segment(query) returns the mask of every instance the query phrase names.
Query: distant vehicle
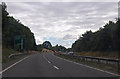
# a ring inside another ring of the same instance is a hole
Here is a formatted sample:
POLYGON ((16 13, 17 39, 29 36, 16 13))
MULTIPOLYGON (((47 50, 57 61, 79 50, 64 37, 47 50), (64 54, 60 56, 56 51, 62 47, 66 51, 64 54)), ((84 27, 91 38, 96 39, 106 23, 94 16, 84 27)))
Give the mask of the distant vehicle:
POLYGON ((74 52, 70 51, 69 53, 68 51, 68 55, 74 55, 74 52))

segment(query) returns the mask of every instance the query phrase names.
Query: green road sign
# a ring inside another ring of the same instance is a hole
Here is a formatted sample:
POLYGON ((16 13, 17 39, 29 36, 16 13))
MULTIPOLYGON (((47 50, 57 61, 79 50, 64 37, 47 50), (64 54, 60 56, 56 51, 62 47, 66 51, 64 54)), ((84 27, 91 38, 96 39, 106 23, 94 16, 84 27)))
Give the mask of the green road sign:
POLYGON ((18 50, 19 51, 23 51, 25 48, 25 37, 23 36, 15 36, 14 41, 14 49, 18 50))

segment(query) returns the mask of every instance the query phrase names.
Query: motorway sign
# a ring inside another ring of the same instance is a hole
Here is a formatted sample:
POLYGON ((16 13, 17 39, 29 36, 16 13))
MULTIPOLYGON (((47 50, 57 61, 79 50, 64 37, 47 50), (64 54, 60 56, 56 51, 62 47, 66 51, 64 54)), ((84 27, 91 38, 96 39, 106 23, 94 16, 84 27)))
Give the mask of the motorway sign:
POLYGON ((23 51, 25 48, 25 37, 23 36, 15 36, 14 39, 14 49, 15 49, 19 51, 23 51))

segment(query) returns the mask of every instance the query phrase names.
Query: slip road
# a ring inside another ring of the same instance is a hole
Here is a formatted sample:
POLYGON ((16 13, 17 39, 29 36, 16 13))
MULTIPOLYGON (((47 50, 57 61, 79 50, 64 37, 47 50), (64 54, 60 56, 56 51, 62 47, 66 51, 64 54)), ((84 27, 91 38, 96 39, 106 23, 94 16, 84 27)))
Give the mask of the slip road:
POLYGON ((2 72, 2 76, 5 77, 115 77, 116 75, 111 74, 104 72, 94 69, 87 67, 83 65, 76 64, 72 62, 67 61, 58 57, 54 56, 53 53, 36 53, 38 54, 34 54, 28 57, 16 64, 2 72))

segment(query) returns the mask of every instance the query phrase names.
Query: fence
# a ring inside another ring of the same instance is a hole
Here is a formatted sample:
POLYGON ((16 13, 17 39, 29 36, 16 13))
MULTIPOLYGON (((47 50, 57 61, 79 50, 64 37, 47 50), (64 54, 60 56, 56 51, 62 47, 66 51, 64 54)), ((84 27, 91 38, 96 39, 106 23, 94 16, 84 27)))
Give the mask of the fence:
POLYGON ((17 56, 26 55, 28 53, 13 53, 15 54, 11 54, 7 57, 10 58, 17 56))
POLYGON ((111 64, 115 65, 120 66, 120 59, 112 59, 99 57, 86 56, 74 55, 70 55, 62 53, 59 54, 61 55, 68 56, 76 59, 88 61, 94 61, 100 63, 111 64))

